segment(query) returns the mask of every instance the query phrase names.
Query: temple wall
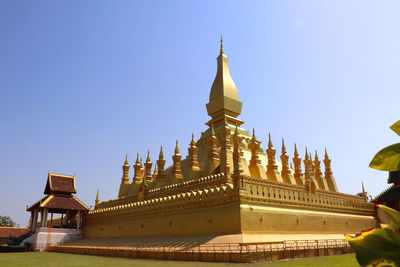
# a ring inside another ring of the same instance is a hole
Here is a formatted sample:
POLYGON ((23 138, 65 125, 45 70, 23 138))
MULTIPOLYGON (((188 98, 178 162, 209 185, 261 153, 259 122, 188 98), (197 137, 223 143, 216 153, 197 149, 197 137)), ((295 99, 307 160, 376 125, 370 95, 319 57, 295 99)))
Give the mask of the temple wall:
POLYGON ((158 236, 173 235, 228 234, 240 232, 240 212, 238 202, 238 191, 233 189, 232 185, 222 185, 212 188, 205 188, 192 192, 186 192, 118 206, 91 211, 84 218, 82 231, 84 238, 129 237, 158 236))
POLYGON ((230 184, 221 184, 222 175, 213 175, 199 179, 149 190, 145 196, 145 200, 139 202, 129 198, 123 198, 104 203, 84 217, 83 234, 84 238, 105 238, 128 237, 203 235, 244 233, 255 234, 310 234, 314 233, 323 234, 349 234, 376 227, 376 222, 374 218, 374 205, 357 196, 317 189, 314 195, 305 187, 245 176, 239 178, 240 188, 235 188, 230 184))
POLYGON ((274 234, 345 234, 354 234, 377 226, 377 222, 374 217, 374 204, 368 203, 361 197, 335 192, 321 190, 317 190, 316 194, 312 194, 303 187, 285 184, 248 177, 242 177, 242 189, 240 193, 241 229, 243 233, 274 234))
POLYGON ((373 216, 344 214, 342 213, 315 211, 294 209, 282 207, 269 207, 250 204, 241 204, 241 228, 243 233, 256 234, 316 234, 353 234, 376 227, 376 221, 373 216))
POLYGON ((373 216, 374 212, 374 204, 366 202, 362 197, 324 190, 316 190, 316 194, 313 194, 304 187, 257 178, 244 176, 240 178, 241 189, 240 192, 240 202, 253 202, 259 205, 293 207, 301 209, 316 210, 331 212, 345 213, 349 214, 373 216))
POLYGON ((102 219, 86 218, 84 222, 83 233, 83 238, 100 238, 131 237, 174 236, 182 236, 224 234, 240 233, 240 214, 238 205, 229 205, 231 206, 204 208, 206 209, 189 210, 182 212, 173 212, 159 215, 141 216, 108 217, 102 219))

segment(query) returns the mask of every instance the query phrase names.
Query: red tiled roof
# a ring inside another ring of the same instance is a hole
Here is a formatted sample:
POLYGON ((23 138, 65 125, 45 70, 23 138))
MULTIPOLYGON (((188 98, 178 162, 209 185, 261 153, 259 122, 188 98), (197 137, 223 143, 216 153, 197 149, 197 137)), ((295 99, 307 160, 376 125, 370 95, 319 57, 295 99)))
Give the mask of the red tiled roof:
POLYGON ((24 228, 10 227, 4 227, 0 226, 0 238, 10 238, 8 237, 13 236, 17 237, 22 235, 28 232, 28 228, 24 228))
POLYGON ((83 206, 78 200, 72 197, 56 196, 55 196, 42 206, 51 209, 56 209, 75 210, 86 211, 88 207, 83 206))
POLYGON ((50 195, 37 202, 27 209, 27 211, 32 211, 36 209, 36 208, 43 207, 51 209, 61 210, 65 210, 88 211, 88 207, 87 207, 79 200, 76 197, 68 195, 69 196, 61 195, 50 195))
POLYGON ((47 182, 46 187, 44 192, 45 194, 58 193, 68 193, 66 194, 76 193, 75 184, 75 176, 60 175, 49 173, 47 182))

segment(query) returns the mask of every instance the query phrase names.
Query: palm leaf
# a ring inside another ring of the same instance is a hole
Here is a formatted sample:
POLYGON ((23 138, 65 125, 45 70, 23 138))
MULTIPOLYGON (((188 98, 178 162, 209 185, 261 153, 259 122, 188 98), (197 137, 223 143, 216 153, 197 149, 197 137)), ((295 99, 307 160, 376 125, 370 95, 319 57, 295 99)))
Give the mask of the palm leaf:
POLYGON ((400 143, 398 143, 390 146, 386 147, 378 152, 374 157, 370 163, 369 167, 380 170, 387 171, 395 171, 400 170, 400 143))
POLYGON ((399 135, 400 135, 400 120, 398 121, 391 126, 390 127, 393 131, 399 135))

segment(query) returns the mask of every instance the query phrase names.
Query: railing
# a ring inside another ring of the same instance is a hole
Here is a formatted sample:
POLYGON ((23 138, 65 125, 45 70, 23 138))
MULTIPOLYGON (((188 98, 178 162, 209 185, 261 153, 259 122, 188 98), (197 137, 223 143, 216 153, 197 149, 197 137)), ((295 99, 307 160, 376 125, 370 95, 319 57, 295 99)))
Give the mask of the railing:
POLYGON ((254 262, 289 258, 315 256, 336 254, 340 254, 352 251, 347 241, 342 239, 329 239, 327 240, 290 240, 278 242, 250 243, 217 243, 213 244, 191 245, 173 245, 125 244, 118 245, 116 244, 92 245, 84 244, 67 244, 50 247, 48 251, 82 254, 111 256, 139 258, 173 259, 186 260, 213 261, 242 262, 254 262))

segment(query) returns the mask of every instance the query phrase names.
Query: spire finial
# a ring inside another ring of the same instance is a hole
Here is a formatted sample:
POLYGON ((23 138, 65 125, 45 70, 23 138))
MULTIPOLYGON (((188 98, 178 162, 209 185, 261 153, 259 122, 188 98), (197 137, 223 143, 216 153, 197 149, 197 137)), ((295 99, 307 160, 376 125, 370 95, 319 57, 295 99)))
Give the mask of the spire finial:
POLYGON ((224 54, 224 50, 223 43, 222 32, 221 34, 221 39, 220 50, 220 54, 224 54))
POLYGON ((309 157, 308 151, 306 146, 305 149, 305 158, 306 160, 310 158, 309 157))
POLYGON ((328 152, 327 154, 327 149, 325 147, 325 159, 329 159, 328 152))
POLYGON ((139 153, 137 153, 136 165, 137 164, 139 164, 139 153))
POLYGON ((124 165, 129 165, 128 160, 128 154, 126 154, 126 156, 125 160, 124 165))
POLYGON ((97 189, 97 193, 95 201, 95 205, 97 205, 99 202, 99 189, 97 189))
POLYGON ((294 156, 297 157, 299 156, 297 149, 297 146, 295 142, 294 146, 295 146, 294 156))
POLYGON ((192 132, 192 136, 191 145, 195 145, 196 143, 194 138, 194 134, 192 132))
POLYGON ((229 128, 228 120, 227 119, 225 115, 224 120, 224 126, 225 128, 229 128))
POLYGON ((269 139, 268 144, 268 148, 272 148, 273 146, 271 139, 271 136, 269 132, 269 139))
POLYGON ((317 150, 315 150, 315 160, 318 160, 319 158, 317 152, 317 150))
POLYGON ((175 154, 179 154, 178 140, 176 140, 175 154))
POLYGON ((365 191, 363 181, 362 184, 362 197, 367 201, 368 201, 367 192, 365 191))
POLYGON ((211 125, 211 136, 214 137, 215 135, 214 127, 212 123, 211 125))
POLYGON ((255 129, 253 127, 253 137, 252 135, 253 139, 256 139, 255 133, 255 129))
POLYGON ((285 142, 284 144, 284 138, 282 138, 282 154, 286 154, 287 150, 286 152, 285 142))
POLYGON ((162 146, 161 146, 159 155, 159 159, 163 159, 163 155, 164 157, 163 153, 162 146))
POLYGON ((146 162, 149 162, 150 160, 150 153, 148 149, 148 152, 146 162))

